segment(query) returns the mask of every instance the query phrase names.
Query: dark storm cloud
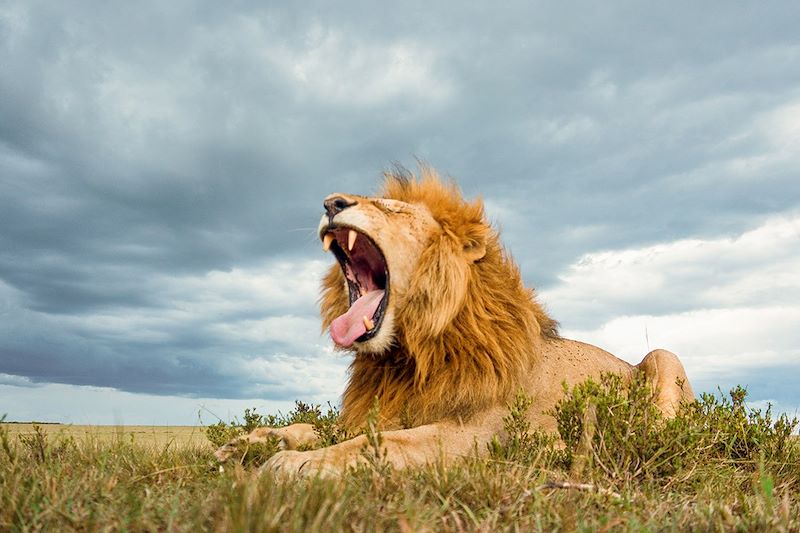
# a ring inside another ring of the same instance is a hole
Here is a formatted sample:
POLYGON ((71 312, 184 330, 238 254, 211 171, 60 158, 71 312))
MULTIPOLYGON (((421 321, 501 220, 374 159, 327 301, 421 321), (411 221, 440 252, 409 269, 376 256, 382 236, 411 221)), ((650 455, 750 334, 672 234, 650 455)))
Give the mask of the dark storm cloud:
POLYGON ((622 3, 606 6, 520 2, 493 7, 307 2, 284 8, 257 3, 144 3, 18 2, 0 7, 0 278, 6 318, 0 372, 43 381, 109 386, 136 391, 227 396, 257 393, 276 397, 294 394, 277 375, 253 377, 246 364, 283 353, 301 362, 318 356, 316 330, 281 339, 257 334, 245 343, 216 326, 238 328, 260 318, 285 318, 300 329, 314 321, 314 290, 291 297, 293 278, 271 279, 289 291, 239 311, 194 298, 208 273, 275 268, 279 262, 299 266, 318 254, 314 234, 322 197, 334 190, 375 191, 381 170, 396 160, 412 165, 416 155, 458 178, 468 196, 482 195, 528 280, 544 288, 554 283, 559 271, 585 253, 694 236, 710 237, 741 232, 765 216, 800 205, 796 160, 776 157, 775 114, 800 98, 800 47, 795 26, 799 8, 792 3, 756 8, 671 3, 662 6, 622 3), (734 173, 731 164, 739 158, 767 159, 766 166, 734 173), (154 321, 144 342, 138 328, 143 315, 154 321), (102 324, 116 319, 112 336, 102 324))

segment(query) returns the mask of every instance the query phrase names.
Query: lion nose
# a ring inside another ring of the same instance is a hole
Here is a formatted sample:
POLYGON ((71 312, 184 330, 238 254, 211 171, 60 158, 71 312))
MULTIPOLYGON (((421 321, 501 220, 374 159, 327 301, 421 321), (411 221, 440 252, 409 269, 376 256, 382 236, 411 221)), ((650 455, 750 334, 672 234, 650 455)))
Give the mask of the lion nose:
POLYGON ((340 196, 334 196, 326 199, 323 203, 323 205, 330 220, 337 214, 349 207, 356 205, 357 202, 353 201, 349 201, 345 198, 340 196))

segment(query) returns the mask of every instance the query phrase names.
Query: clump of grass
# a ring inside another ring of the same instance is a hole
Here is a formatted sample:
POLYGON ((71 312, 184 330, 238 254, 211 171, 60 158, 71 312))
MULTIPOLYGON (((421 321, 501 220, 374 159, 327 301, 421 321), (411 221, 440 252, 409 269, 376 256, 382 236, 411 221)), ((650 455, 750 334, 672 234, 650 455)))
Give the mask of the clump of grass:
POLYGON ((388 460, 387 452, 383 445, 383 438, 379 424, 380 418, 380 406, 377 396, 373 401, 373 405, 368 413, 363 433, 366 439, 366 443, 361 450, 361 455, 365 463, 363 463, 372 474, 379 476, 385 476, 389 474, 391 470, 391 466, 388 460))

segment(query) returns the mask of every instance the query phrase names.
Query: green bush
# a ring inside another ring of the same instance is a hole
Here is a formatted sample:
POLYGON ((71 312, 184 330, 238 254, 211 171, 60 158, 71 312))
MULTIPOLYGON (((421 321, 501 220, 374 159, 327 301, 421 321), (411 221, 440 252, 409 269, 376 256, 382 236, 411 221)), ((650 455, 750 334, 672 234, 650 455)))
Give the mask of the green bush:
POLYGON ((529 465, 550 466, 563 463, 565 457, 562 450, 556 449, 558 439, 556 435, 539 430, 532 430, 528 415, 532 401, 523 391, 519 391, 509 407, 510 412, 503 420, 504 424, 503 439, 496 435, 488 444, 490 455, 493 459, 498 461, 517 462, 529 465))
POLYGON ((233 422, 228 424, 220 420, 219 422, 210 425, 205 428, 205 432, 208 439, 216 448, 222 446, 236 437, 241 435, 244 433, 241 428, 241 426, 233 422))
POLYGON ((655 404, 655 392, 642 374, 627 380, 616 374, 605 374, 597 381, 590 379, 571 388, 565 386, 565 395, 550 412, 557 424, 558 436, 532 429, 528 417, 532 400, 520 391, 514 399, 504 420, 503 438, 495 437, 489 444, 490 456, 497 461, 518 463, 550 471, 555 476, 620 485, 643 482, 665 485, 679 482, 690 484, 707 475, 736 475, 745 486, 757 471, 761 480, 776 477, 791 486, 800 487, 800 441, 793 434, 799 420, 782 415, 775 418, 770 407, 763 411, 746 407, 746 389, 737 386, 727 395, 704 394, 696 401, 683 403, 674 418, 665 419, 655 404))
POLYGON ((596 382, 591 379, 568 390, 552 412, 557 421, 559 434, 565 445, 565 464, 572 466, 577 451, 588 447, 580 442, 589 432, 592 436, 588 448, 588 459, 595 474, 617 479, 645 478, 650 479, 663 479, 713 463, 729 465, 749 470, 756 470, 760 462, 771 467, 788 468, 800 459, 797 441, 791 436, 799 421, 782 415, 773 421, 771 410, 748 409, 745 402, 746 390, 738 386, 729 392, 729 397, 703 394, 699 400, 682 404, 676 416, 665 420, 653 401, 655 392, 641 374, 627 382, 617 375, 605 374, 596 382), (595 427, 587 429, 587 422, 595 427))
POLYGON ((720 393, 720 397, 704 393, 699 401, 685 405, 678 418, 703 436, 701 447, 710 458, 729 459, 744 464, 753 464, 755 460, 760 458, 768 462, 773 462, 797 459, 797 449, 792 434, 798 424, 798 420, 782 414, 774 421, 771 406, 764 410, 747 408, 745 401, 747 393, 740 385, 730 391, 730 400, 720 393))

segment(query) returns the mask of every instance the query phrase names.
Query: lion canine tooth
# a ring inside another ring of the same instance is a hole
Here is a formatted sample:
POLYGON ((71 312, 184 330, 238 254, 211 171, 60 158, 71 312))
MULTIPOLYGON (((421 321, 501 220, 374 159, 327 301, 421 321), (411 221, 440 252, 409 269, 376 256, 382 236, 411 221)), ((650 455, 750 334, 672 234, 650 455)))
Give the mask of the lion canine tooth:
POLYGON ((353 230, 349 230, 348 239, 348 251, 352 251, 353 248, 356 241, 357 236, 357 232, 353 230))
POLYGON ((374 327, 374 322, 366 316, 363 316, 363 322, 365 326, 367 331, 372 330, 374 327))
POLYGON ((330 247, 331 244, 334 239, 334 236, 330 233, 326 233, 323 239, 323 249, 325 252, 329 251, 330 247))

